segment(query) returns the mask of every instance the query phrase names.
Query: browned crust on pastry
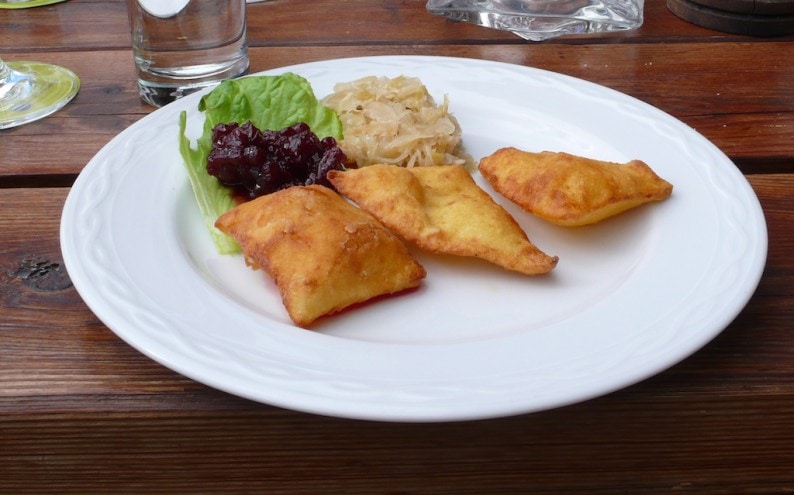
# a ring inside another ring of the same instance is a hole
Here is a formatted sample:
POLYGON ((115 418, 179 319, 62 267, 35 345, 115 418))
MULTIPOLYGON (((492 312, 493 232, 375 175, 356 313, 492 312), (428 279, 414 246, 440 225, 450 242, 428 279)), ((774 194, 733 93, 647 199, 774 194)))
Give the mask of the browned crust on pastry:
POLYGON ((349 203, 332 190, 321 186, 293 187, 247 202, 222 215, 216 222, 216 227, 240 242, 248 265, 265 270, 274 280, 281 294, 284 305, 293 321, 301 327, 307 327, 320 317, 385 294, 390 294, 417 287, 426 274, 425 270, 410 254, 403 242, 370 215, 349 203))
POLYGON ((480 161, 479 170, 497 191, 526 210, 550 222, 564 226, 580 226, 595 223, 646 203, 663 200, 671 195, 673 187, 670 183, 660 177, 644 162, 636 160, 621 164, 603 161, 557 152, 547 152, 533 153, 509 147, 498 150, 480 161))
POLYGON ((400 236, 428 252, 478 257, 508 269, 529 275, 547 274, 556 266, 557 258, 544 253, 530 242, 526 234, 510 215, 476 184, 467 170, 459 166, 443 166, 406 168, 389 165, 374 165, 358 169, 330 172, 327 177, 337 189, 400 236))

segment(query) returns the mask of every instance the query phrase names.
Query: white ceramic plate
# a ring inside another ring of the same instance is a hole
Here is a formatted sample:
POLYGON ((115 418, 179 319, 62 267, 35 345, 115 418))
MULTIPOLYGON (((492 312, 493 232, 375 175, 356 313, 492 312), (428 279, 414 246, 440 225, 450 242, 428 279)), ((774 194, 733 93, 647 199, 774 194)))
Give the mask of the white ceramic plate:
POLYGON ((274 285, 264 274, 246 268, 241 257, 216 255, 195 204, 177 147, 179 111, 188 110, 191 134, 197 136, 204 118, 197 112, 198 93, 154 112, 117 136, 90 161, 72 188, 62 214, 61 237, 64 259, 75 287, 95 314, 126 342, 165 366, 212 387, 264 403, 326 415, 390 421, 445 421, 503 416, 542 410, 586 400, 638 382, 673 365, 708 343, 739 313, 757 287, 767 254, 766 224, 756 196, 740 172, 717 148, 680 121, 631 97, 585 81, 530 68, 478 60, 430 57, 376 57, 324 61, 269 71, 270 75, 292 71, 309 78, 319 98, 331 92, 334 83, 371 75, 420 77, 437 100, 447 95, 463 129, 467 148, 477 160, 503 146, 569 152, 611 161, 643 160, 675 186, 673 197, 587 228, 567 229, 546 224, 501 199, 475 172, 475 179, 514 215, 536 245, 561 259, 552 276, 533 278, 513 274, 484 262, 419 255, 429 274, 421 289, 325 319, 310 332, 290 323, 274 285))

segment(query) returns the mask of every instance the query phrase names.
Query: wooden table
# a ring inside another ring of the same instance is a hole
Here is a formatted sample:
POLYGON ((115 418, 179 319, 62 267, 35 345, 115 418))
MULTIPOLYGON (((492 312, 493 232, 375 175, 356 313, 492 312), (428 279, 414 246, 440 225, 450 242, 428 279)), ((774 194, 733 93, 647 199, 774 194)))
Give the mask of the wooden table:
POLYGON ((680 364, 635 386, 586 402, 549 411, 500 419, 434 424, 383 423, 321 417, 250 402, 191 381, 150 360, 120 340, 94 316, 71 285, 63 266, 59 243, 59 218, 69 187, 84 165, 115 135, 153 110, 140 101, 136 92, 124 1, 73 0, 47 7, 0 11, 0 51, 6 60, 32 59, 62 63, 82 77, 81 92, 67 108, 41 121, 0 133, 0 493, 346 493, 350 494, 659 493, 781 494, 794 492, 794 88, 794 37, 750 38, 710 31, 684 22, 667 11, 663 0, 647 0, 645 25, 636 32, 568 38, 533 44, 503 32, 448 22, 425 12, 423 0, 274 0, 249 6, 251 72, 309 61, 375 54, 427 54, 494 60, 552 70, 608 86, 663 109, 709 138, 737 164, 758 194, 769 226, 769 256, 761 284, 745 309, 717 338, 680 364))

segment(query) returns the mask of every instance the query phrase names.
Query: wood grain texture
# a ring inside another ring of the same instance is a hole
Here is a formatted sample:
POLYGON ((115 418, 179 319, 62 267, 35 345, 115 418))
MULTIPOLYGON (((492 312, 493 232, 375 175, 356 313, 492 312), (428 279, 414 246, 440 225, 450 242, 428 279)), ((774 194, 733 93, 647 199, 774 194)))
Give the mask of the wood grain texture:
MULTIPOLYGON (((337 0, 313 0, 309 2, 285 0, 271 0, 248 6, 248 29, 249 45, 257 47, 335 45, 426 44, 498 44, 507 43, 525 46, 535 46, 509 33, 450 21, 425 12, 425 0, 346 0, 341 3, 337 0)), ((0 11, 0 48, 5 56, 18 52, 77 51, 101 49, 129 49, 130 36, 125 0, 70 0, 64 3, 41 8, 0 11)), ((585 35, 552 40, 550 44, 616 44, 628 42, 657 42, 663 39, 672 42, 708 41, 715 42, 745 40, 749 38, 706 29, 684 21, 669 12, 665 0, 645 0, 645 24, 637 31, 604 35, 585 35)))
POLYGON ((502 32, 449 22, 424 12, 424 0, 271 0, 248 7, 252 72, 305 62, 366 55, 438 55, 493 60, 550 70, 595 82, 628 94, 670 113, 710 139, 741 168, 760 198, 769 230, 769 255, 761 282, 744 311, 719 335, 698 352, 668 370, 635 385, 597 399, 549 411, 500 419, 443 424, 398 424, 337 419, 290 411, 241 399, 199 384, 154 362, 118 338, 85 305, 68 279, 59 247, 60 214, 71 182, 95 153, 120 132, 153 111, 136 94, 124 0, 70 0, 53 6, 0 12, 0 55, 9 60, 34 59, 60 63, 77 71, 84 85, 70 106, 41 121, 0 133, 0 494, 78 493, 461 494, 783 494, 794 490, 794 176, 794 36, 760 39, 716 32, 683 21, 667 10, 664 0, 646 0, 646 24, 637 32, 595 35, 531 43, 502 32))
POLYGON ((6 449, 0 456, 0 463, 8 468, 3 487, 9 493, 109 493, 454 494, 536 493, 540 494, 689 493, 783 493, 792 483, 786 469, 794 460, 789 447, 792 437, 787 411, 791 404, 778 398, 760 398, 757 408, 765 415, 749 415, 744 401, 705 400, 692 410, 685 399, 648 400, 640 394, 632 400, 610 397, 544 414, 463 424, 417 425, 361 423, 268 410, 221 415, 200 413, 176 419, 160 415, 156 419, 109 415, 81 418, 50 417, 39 430, 5 428, 6 449))
MULTIPOLYGON (((405 55, 409 54, 459 57, 492 60, 549 70, 591 81, 628 94, 659 108, 698 130, 721 149, 747 173, 769 170, 791 172, 794 140, 789 138, 794 129, 794 65, 782 61, 794 59, 794 42, 730 43, 714 45, 706 43, 674 45, 638 44, 581 46, 559 45, 456 45, 372 46, 362 47, 256 48, 251 50, 251 71, 256 72, 299 63, 331 59, 342 56, 405 55), (759 57, 780 61, 763 65, 756 64, 759 57)), ((126 51, 97 51, 17 54, 7 58, 11 60, 35 56, 40 60, 58 62, 74 70, 84 80, 80 92, 71 104, 48 119, 2 132, 4 146, 0 147, 0 161, 3 165, 0 185, 42 176, 75 176, 91 158, 114 136, 153 110, 138 99, 131 55, 126 51), (48 148, 37 146, 44 139, 56 149, 68 149, 69 153, 53 157, 48 148)))
MULTIPOLYGON (((579 37, 545 43, 530 43, 503 32, 449 22, 425 12, 423 1, 350 1, 345 9, 335 8, 333 0, 297 3, 284 0, 274 0, 249 6, 249 30, 252 72, 317 60, 370 55, 434 55, 485 59, 535 67, 574 76, 627 93, 664 110, 700 131, 731 157, 746 172, 789 170, 794 140, 785 138, 791 131, 794 118, 794 65, 785 61, 794 59, 794 37, 779 38, 763 43, 748 43, 748 38, 724 36, 683 22, 665 8, 664 0, 647 1, 645 26, 636 32, 579 37), (317 29, 308 21, 314 12, 334 12, 334 20, 317 29), (761 66, 755 62, 760 59, 772 61, 761 66)), ((67 185, 93 155, 115 135, 153 110, 141 102, 137 94, 124 1, 73 0, 43 8, 0 11, 0 51, 7 60, 34 59, 61 64, 75 71, 82 79, 81 91, 72 103, 52 117, 24 127, 3 131, 4 146, 0 147, 0 186, 42 182, 46 185, 67 185), (38 143, 45 138, 56 149, 70 149, 56 159, 38 143)))
POLYGON ((151 493, 155 492, 206 493, 459 493, 655 493, 673 491, 704 493, 783 493, 794 486, 789 468, 794 462, 794 334, 790 331, 794 315, 794 194, 794 174, 749 176, 766 213, 770 234, 770 249, 766 270, 758 290, 738 319, 705 348, 669 370, 632 387, 595 400, 542 413, 500 419, 449 424, 407 425, 325 418, 254 403, 207 388, 160 366, 122 342, 93 316, 72 287, 44 292, 29 285, 18 269, 30 259, 61 265, 58 244, 59 215, 66 189, 0 189, 0 231, 5 232, 0 262, 0 356, 0 471, 4 478, 0 493, 151 493))

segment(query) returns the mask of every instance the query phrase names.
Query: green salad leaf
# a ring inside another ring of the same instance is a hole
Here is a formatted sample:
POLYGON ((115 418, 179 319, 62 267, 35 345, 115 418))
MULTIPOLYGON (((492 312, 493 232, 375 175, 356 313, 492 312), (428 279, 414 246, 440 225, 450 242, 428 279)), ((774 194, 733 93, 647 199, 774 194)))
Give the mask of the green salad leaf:
POLYGON ((180 125, 179 147, 193 191, 206 225, 219 252, 225 254, 239 252, 240 248, 234 239, 227 236, 214 227, 215 219, 236 205, 231 190, 219 183, 215 177, 209 175, 206 170, 207 160, 212 147, 211 139, 213 127, 221 123, 228 124, 234 122, 242 124, 248 121, 261 130, 279 130, 304 121, 320 139, 330 136, 338 140, 342 139, 342 125, 336 112, 322 105, 316 97, 310 84, 306 79, 293 73, 287 73, 277 76, 254 76, 224 81, 200 100, 198 107, 205 117, 202 135, 198 138, 194 149, 186 133, 187 114, 183 111, 180 115, 180 125))

